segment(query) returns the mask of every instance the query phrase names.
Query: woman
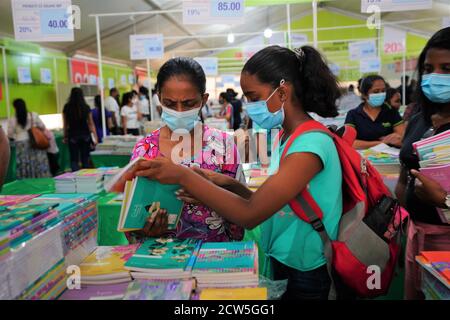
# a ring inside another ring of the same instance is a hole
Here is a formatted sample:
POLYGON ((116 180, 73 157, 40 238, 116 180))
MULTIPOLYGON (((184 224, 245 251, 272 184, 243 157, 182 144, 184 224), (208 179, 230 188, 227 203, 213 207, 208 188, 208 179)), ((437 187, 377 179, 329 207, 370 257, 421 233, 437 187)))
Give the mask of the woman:
POLYGON ((398 91, 397 89, 392 88, 388 88, 386 91, 386 98, 385 103, 393 109, 399 111, 399 110, 401 106, 401 95, 398 91))
POLYGON ((418 75, 417 96, 421 111, 411 119, 406 130, 400 157, 402 168, 396 190, 396 195, 404 207, 409 211, 411 219, 409 227, 406 251, 405 286, 405 299, 423 299, 424 297, 420 290, 420 270, 414 258, 422 251, 450 251, 450 225, 440 219, 436 208, 449 209, 450 201, 450 195, 435 181, 420 174, 419 169, 419 161, 413 149, 413 143, 429 136, 449 129, 450 117, 450 26, 439 31, 430 38, 419 57, 417 68, 418 75))
POLYGON ((17 99, 12 103, 15 110, 15 116, 8 121, 8 137, 15 141, 16 151, 16 173, 17 179, 50 177, 51 175, 46 150, 42 150, 34 149, 31 145, 28 130, 35 126, 43 131, 46 129, 44 124, 37 113, 33 112, 28 112, 25 101, 22 99, 17 99))
POLYGON ((270 46, 256 53, 245 65, 241 74, 241 87, 249 102, 246 107, 248 113, 254 122, 267 130, 282 124, 284 131, 280 141, 280 152, 273 152, 270 168, 272 174, 258 190, 254 193, 234 179, 223 175, 213 174, 208 175, 209 181, 192 170, 175 164, 164 158, 139 162, 135 170, 137 176, 144 176, 156 179, 163 183, 179 183, 187 194, 212 208, 227 220, 249 229, 261 224, 261 247, 272 261, 275 279, 288 279, 287 291, 282 298, 286 299, 327 299, 331 284, 327 270, 322 241, 311 225, 296 217, 288 203, 308 186, 312 196, 324 213, 323 224, 330 238, 335 240, 342 211, 342 174, 338 154, 332 139, 326 133, 312 132, 299 136, 292 144, 287 153, 287 157, 280 162, 280 155, 283 151, 290 136, 298 126, 312 120, 307 112, 314 112, 323 117, 333 117, 338 114, 335 102, 340 94, 336 79, 318 51, 308 45, 294 51, 277 46, 270 46), (236 191, 237 195, 224 190, 223 186, 236 191))
POLYGON ((349 111, 344 124, 354 127, 357 132, 357 136, 353 146, 357 149, 367 149, 382 143, 388 144, 397 147, 401 147, 401 143, 405 127, 403 120, 397 110, 391 108, 384 103, 386 98, 386 85, 385 80, 380 76, 374 74, 363 79, 360 86, 360 90, 363 101, 357 108, 349 111))
POLYGON ((233 126, 233 107, 231 103, 232 98, 231 98, 229 94, 225 92, 221 92, 219 98, 219 102, 222 106, 220 110, 220 112, 217 118, 221 118, 226 120, 227 122, 227 128, 232 130, 233 126))
POLYGON ((148 97, 149 92, 147 88, 143 86, 139 88, 139 110, 142 115, 142 120, 145 121, 151 121, 150 114, 150 110, 149 95, 148 97))
MULTIPOLYGON (((93 120, 94 121, 97 134, 99 143, 101 143, 103 139, 103 123, 102 118, 101 99, 100 95, 96 95, 94 99, 95 108, 92 110, 92 114, 93 120)), ((113 113, 105 109, 106 131, 106 135, 109 135, 113 126, 113 113)))
POLYGON ((141 120, 142 116, 138 109, 136 105, 136 95, 132 92, 128 92, 123 95, 121 114, 123 132, 125 135, 130 134, 135 136, 139 136, 139 121, 141 120))
POLYGON ((91 110, 84 98, 83 89, 75 87, 71 91, 70 97, 63 110, 63 125, 64 135, 63 142, 68 143, 71 163, 71 168, 72 172, 80 170, 80 161, 82 168, 88 168, 89 166, 90 149, 92 144, 96 145, 98 139, 92 115, 91 110))
MULTIPOLYGON (((202 67, 193 59, 180 57, 169 60, 160 69, 157 78, 157 89, 162 108, 162 120, 165 126, 153 132, 137 144, 133 152, 132 158, 141 157, 151 159, 162 156, 169 157, 175 152, 179 142, 171 139, 174 134, 181 132, 189 143, 187 150, 183 150, 183 154, 177 154, 183 167, 199 167, 212 172, 223 173, 234 179, 238 169, 236 148, 231 137, 227 137, 225 133, 203 125, 198 121, 202 106, 206 104, 208 97, 206 90, 206 79, 202 67), (194 131, 200 139, 201 150, 197 151, 194 140, 194 131), (224 164, 223 157, 232 156, 235 161, 230 165, 224 164), (222 147, 227 150, 226 154, 218 151, 222 147)), ((219 216, 215 211, 200 203, 191 199, 184 199, 188 202, 184 206, 179 224, 174 235, 179 238, 193 238, 217 242, 237 240, 241 240, 243 236, 243 229, 236 226, 219 216)), ((135 234, 128 234, 129 239, 139 240, 146 237, 167 234, 167 214, 163 210, 153 220, 148 222, 143 232, 135 234)))

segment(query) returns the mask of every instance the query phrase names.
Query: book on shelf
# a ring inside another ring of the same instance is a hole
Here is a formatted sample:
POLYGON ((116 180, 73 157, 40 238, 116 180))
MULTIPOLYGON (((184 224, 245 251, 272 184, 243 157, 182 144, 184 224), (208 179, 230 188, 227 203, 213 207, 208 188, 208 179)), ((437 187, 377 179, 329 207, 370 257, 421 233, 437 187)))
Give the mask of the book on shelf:
POLYGON ((192 278, 188 280, 135 280, 129 284, 125 295, 124 300, 189 300, 195 287, 195 282, 192 278))
POLYGON ((92 286, 86 285, 81 285, 81 289, 66 290, 61 296, 58 300, 123 300, 129 284, 127 283, 117 283, 119 284, 99 285, 92 286))
POLYGON ((157 212, 160 208, 167 210, 168 220, 168 229, 171 230, 176 228, 180 218, 184 203, 176 197, 175 192, 180 189, 180 185, 168 185, 162 184, 154 180, 151 180, 145 177, 138 177, 126 182, 124 196, 122 203, 118 227, 118 231, 123 232, 138 230, 144 228, 146 222, 151 215, 157 212))

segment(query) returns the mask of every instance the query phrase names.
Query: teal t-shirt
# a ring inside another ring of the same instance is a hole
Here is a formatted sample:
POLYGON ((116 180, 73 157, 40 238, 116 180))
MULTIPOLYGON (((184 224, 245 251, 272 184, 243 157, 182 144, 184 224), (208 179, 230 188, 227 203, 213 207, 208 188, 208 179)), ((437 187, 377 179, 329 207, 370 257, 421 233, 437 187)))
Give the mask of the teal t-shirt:
MULTIPOLYGON (((298 218, 290 207, 288 204, 261 225, 261 246, 267 257, 271 257, 288 266, 303 271, 310 271, 327 263, 323 253, 323 246, 321 238, 311 225, 298 218)), ((287 155, 299 152, 308 152, 317 155, 323 163, 323 169, 310 181, 309 188, 310 193, 321 209, 324 215, 323 222, 328 234, 331 239, 336 239, 342 210, 342 173, 338 154, 332 138, 323 133, 313 132, 301 135, 292 143, 287 155)), ((273 152, 269 172, 272 173, 277 171, 281 156, 288 139, 280 147, 280 152, 273 152)))

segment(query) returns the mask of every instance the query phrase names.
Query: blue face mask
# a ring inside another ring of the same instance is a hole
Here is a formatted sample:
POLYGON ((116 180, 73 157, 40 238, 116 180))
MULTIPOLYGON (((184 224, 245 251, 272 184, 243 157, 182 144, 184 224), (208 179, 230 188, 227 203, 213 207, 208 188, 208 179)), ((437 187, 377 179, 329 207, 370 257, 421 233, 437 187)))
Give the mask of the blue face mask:
POLYGON ((185 129, 190 132, 192 131, 199 118, 199 113, 201 108, 197 108, 182 112, 175 111, 166 107, 162 106, 162 112, 161 119, 170 129, 170 130, 174 131, 178 129, 185 129))
MULTIPOLYGON (((283 106, 284 108, 284 102, 279 111, 274 112, 276 113, 269 112, 267 103, 279 88, 274 90, 270 96, 265 100, 253 102, 246 103, 245 106, 247 113, 252 120, 258 125, 262 128, 269 130, 275 127, 282 125, 285 116, 283 106)), ((280 86, 284 84, 285 80, 284 79, 280 81, 280 86)))
POLYGON ((423 75, 421 83, 422 90, 425 96, 431 101, 435 103, 446 103, 450 102, 450 74, 442 74, 432 73, 430 74, 423 75))
POLYGON ((386 98, 386 94, 384 91, 383 93, 369 94, 369 98, 368 102, 370 106, 375 108, 380 107, 383 105, 386 98))

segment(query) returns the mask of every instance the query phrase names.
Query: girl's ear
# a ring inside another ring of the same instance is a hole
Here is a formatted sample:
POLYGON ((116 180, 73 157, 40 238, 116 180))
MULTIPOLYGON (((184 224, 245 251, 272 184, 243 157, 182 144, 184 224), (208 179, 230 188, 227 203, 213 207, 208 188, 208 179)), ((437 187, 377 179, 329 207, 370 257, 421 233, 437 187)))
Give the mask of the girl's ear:
POLYGON ((202 107, 206 104, 209 98, 209 94, 208 93, 204 93, 206 94, 203 94, 202 101, 202 107))
POLYGON ((284 103, 285 102, 289 99, 288 98, 290 95, 292 87, 287 85, 286 83, 282 85, 278 88, 278 94, 280 101, 284 103))

